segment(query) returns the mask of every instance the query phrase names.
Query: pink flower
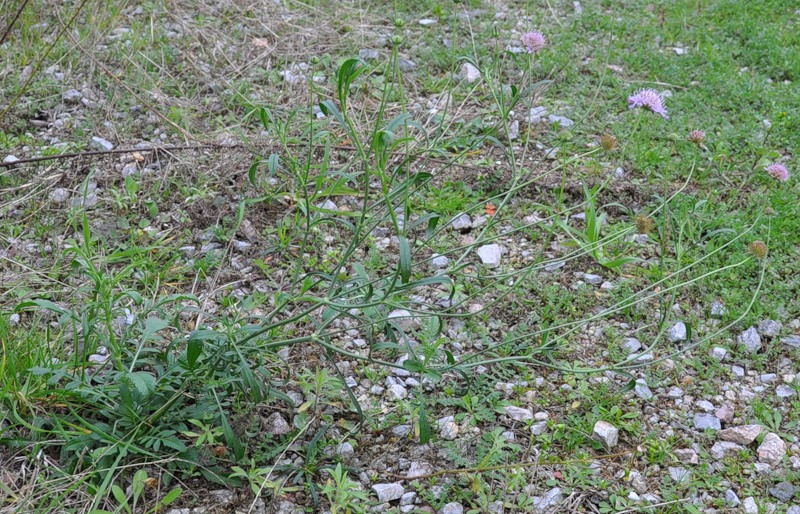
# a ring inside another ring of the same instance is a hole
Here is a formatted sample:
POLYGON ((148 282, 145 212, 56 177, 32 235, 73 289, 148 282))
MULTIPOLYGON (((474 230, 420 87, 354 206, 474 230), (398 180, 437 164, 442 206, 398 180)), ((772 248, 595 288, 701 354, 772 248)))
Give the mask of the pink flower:
POLYGON ((698 130, 692 130, 688 136, 688 141, 698 145, 702 144, 705 138, 705 132, 698 130))
POLYGON ((522 44, 527 47, 528 53, 533 53, 542 49, 547 45, 547 40, 543 33, 537 30, 533 30, 522 35, 521 40, 522 44))
POLYGON ((768 174, 775 179, 781 182, 786 182, 789 178, 789 171, 783 164, 779 163, 773 163, 765 168, 768 174))
POLYGON ((648 109, 655 113, 660 115, 666 119, 669 119, 666 109, 664 99, 658 91, 649 88, 638 90, 632 95, 628 97, 629 108, 633 109, 637 107, 643 107, 648 109))

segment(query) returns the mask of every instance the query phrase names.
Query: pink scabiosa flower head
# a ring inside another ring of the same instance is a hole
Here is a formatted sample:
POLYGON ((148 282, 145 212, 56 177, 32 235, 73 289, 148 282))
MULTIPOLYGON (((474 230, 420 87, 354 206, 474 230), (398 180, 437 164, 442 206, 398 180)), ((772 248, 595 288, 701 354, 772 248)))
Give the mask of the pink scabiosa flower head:
POLYGON ((701 145, 704 141, 706 135, 704 131, 698 130, 692 130, 688 136, 688 141, 696 145, 701 145))
POLYGON ((768 248, 763 241, 758 240, 752 242, 748 245, 748 249, 751 254, 758 258, 765 258, 768 252, 768 248))
POLYGON ((766 167, 765 170, 772 177, 777 180, 781 182, 786 182, 789 178, 789 171, 783 164, 779 163, 773 163, 766 167))
POLYGON ((630 109, 633 109, 637 107, 642 107, 662 116, 665 119, 669 119, 666 108, 663 96, 657 91, 649 88, 638 90, 632 95, 628 97, 628 104, 630 109))
POLYGON ((600 137, 600 145, 605 151, 610 152, 614 150, 617 146, 618 142, 616 137, 609 134, 605 134, 600 137))
POLYGON ((533 53, 537 51, 542 50, 547 44, 547 39, 541 31, 535 30, 534 31, 530 31, 522 35, 521 40, 522 44, 526 47, 529 53, 533 53))

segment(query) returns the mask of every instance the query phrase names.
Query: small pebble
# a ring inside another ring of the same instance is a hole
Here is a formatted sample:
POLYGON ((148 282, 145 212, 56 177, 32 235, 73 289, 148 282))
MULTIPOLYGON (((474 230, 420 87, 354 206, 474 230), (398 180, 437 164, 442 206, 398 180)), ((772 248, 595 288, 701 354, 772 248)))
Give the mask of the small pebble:
POLYGON ((596 422, 591 439, 601 442, 608 451, 613 448, 618 444, 619 431, 613 424, 601 420, 596 422))
POLYGON ((669 331, 668 336, 670 342, 679 342, 687 340, 687 330, 686 325, 682 322, 677 322, 671 327, 669 331))
POLYGON ((90 146, 97 150, 105 151, 109 151, 114 149, 114 144, 109 141, 98 136, 92 136, 90 146))
POLYGON ((388 502, 399 499, 402 497, 405 491, 402 485, 398 483, 390 483, 386 484, 376 484, 372 486, 372 489, 376 494, 380 502, 388 502))

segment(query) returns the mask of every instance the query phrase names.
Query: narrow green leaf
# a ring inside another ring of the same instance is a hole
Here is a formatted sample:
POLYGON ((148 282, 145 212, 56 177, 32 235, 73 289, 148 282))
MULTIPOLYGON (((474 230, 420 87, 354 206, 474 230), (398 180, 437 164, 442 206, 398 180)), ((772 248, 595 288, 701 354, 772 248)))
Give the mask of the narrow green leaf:
POLYGON ((91 245, 91 232, 88 220, 85 211, 82 218, 83 222, 83 230, 84 244, 88 249, 91 245))
POLYGON ((424 399, 420 397, 419 424, 419 428, 420 444, 426 444, 430 441, 431 437, 431 427, 428 419, 424 401, 424 399))
POLYGON ((248 174, 248 178, 251 184, 255 187, 257 186, 256 181, 256 176, 258 168, 260 164, 260 160, 257 156, 253 162, 249 169, 248 174))
POLYGON ((187 345, 187 362, 190 369, 194 369, 196 363, 202 353, 204 344, 204 339, 190 336, 187 345))
POLYGON ((624 385, 620 391, 621 394, 623 394, 631 391, 635 389, 636 384, 636 380, 635 379, 631 379, 631 380, 627 382, 625 386, 624 385))
POLYGON ((444 284, 448 285, 452 284, 451 278, 445 275, 438 275, 436 276, 428 277, 418 280, 409 283, 404 285, 398 286, 396 290, 397 292, 405 290, 409 291, 423 286, 427 286, 439 284, 444 284))
POLYGON ((399 263, 401 280, 403 284, 407 284, 409 282, 411 274, 411 254, 409 244, 407 238, 403 236, 399 236, 399 242, 400 256, 399 263))
POLYGON ((132 483, 134 498, 139 498, 141 495, 145 487, 145 482, 147 478, 147 473, 144 469, 139 469, 134 475, 132 483))
POLYGON ((602 263, 606 268, 613 269, 619 268, 626 264, 640 260, 634 257, 619 257, 619 258, 609 261, 602 263))
POLYGON ((274 153, 270 155, 268 161, 268 167, 270 174, 275 174, 279 170, 280 166, 280 159, 278 155, 274 153))
POLYGON ((167 506, 176 500, 182 493, 182 488, 178 487, 171 490, 159 501, 162 506, 167 506))
MULTIPOLYGON (((235 435, 222 409, 221 405, 217 404, 220 410, 220 415, 222 428, 224 437, 228 446, 232 448, 237 459, 240 459, 244 457, 244 448, 239 440, 235 435)), ((219 402, 218 397, 216 402, 219 402)))
POLYGON ((37 307, 63 315, 67 315, 73 319, 77 319, 72 312, 51 301, 43 299, 37 299, 19 303, 14 310, 17 312, 33 307, 37 307))
POLYGON ((112 493, 116 500, 120 506, 127 506, 127 498, 122 488, 115 484, 111 487, 112 493))
POLYGON ((261 108, 259 111, 259 116, 262 123, 265 129, 269 129, 270 127, 269 113, 268 112, 265 108, 261 108))
POLYGON ((426 229, 426 238, 428 239, 432 238, 434 234, 439 221, 441 219, 438 214, 431 217, 428 221, 428 225, 426 229))

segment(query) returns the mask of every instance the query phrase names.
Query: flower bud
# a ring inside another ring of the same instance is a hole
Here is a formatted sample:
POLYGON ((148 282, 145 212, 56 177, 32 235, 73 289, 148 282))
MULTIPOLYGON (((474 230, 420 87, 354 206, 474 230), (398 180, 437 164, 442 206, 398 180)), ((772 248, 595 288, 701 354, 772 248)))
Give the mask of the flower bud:
POLYGON ((766 245, 763 241, 757 240, 750 243, 748 249, 751 254, 758 258, 763 258, 768 254, 768 249, 766 245))
POLYGON ((605 134, 600 137, 600 145, 604 150, 609 152, 615 150, 618 144, 617 139, 615 136, 609 134, 605 134))

